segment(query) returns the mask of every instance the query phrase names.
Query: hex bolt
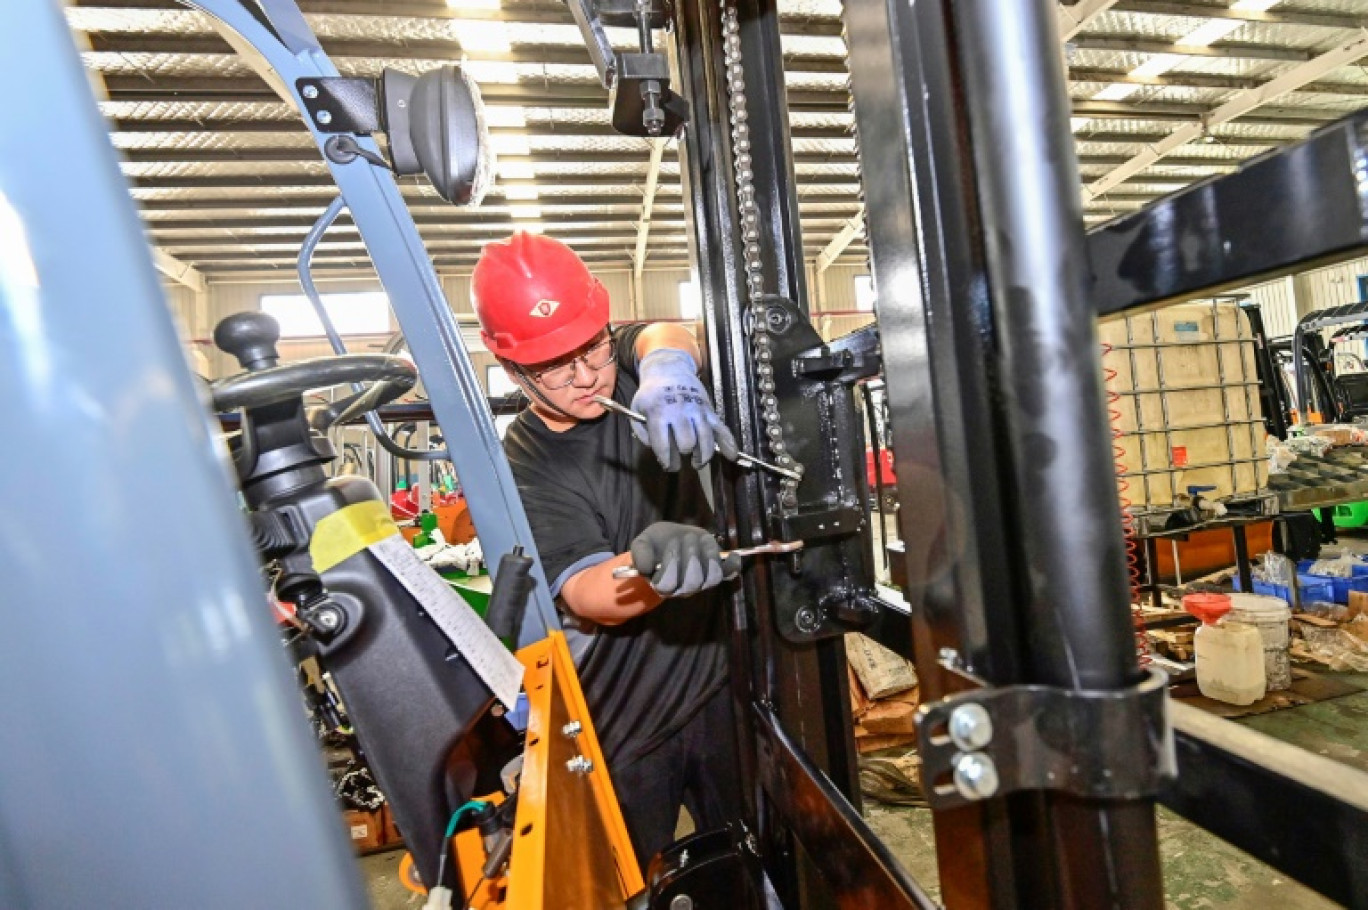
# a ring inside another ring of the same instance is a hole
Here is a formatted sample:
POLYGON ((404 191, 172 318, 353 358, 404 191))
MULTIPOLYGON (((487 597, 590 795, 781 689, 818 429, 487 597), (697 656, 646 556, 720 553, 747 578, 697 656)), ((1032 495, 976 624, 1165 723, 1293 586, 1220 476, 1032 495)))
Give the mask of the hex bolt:
POLYGON ((999 777, 995 764, 989 756, 979 751, 959 755, 954 761, 953 782, 959 794, 967 800, 975 801, 989 798, 995 794, 999 787, 999 777))
POLYGON ((329 607, 318 610, 315 619, 319 626, 326 630, 334 630, 340 625, 341 619, 341 614, 336 608, 329 607))
POLYGON ((690 896, 684 894, 680 894, 673 897, 669 905, 669 910, 693 910, 694 904, 690 896))
POLYGON ((951 667, 957 666, 959 659, 959 654, 954 648, 946 647, 942 647, 938 653, 939 661, 944 665, 951 667))
POLYGON ((310 100, 316 99, 319 94, 318 88, 313 85, 307 85, 303 87, 302 92, 303 97, 310 100))
POLYGON ((568 772, 579 774, 588 774, 592 772, 594 767, 593 762, 580 754, 567 761, 566 765, 568 772))
POLYGON ((976 703, 965 703, 952 710, 948 723, 948 732, 956 747, 965 752, 974 752, 982 749, 992 741, 993 729, 991 718, 986 709, 976 703))
POLYGON ((820 625, 820 620, 816 612, 810 608, 802 608, 795 614, 795 624, 799 631, 806 633, 811 633, 816 631, 820 625))
POLYGON ((317 122, 325 126, 331 123, 332 119, 332 116, 330 112, 326 110, 321 110, 317 112, 316 117, 317 122))
POLYGON ((574 738, 581 734, 582 730, 582 726, 581 721, 571 721, 565 724, 562 729, 562 733, 567 737, 574 738))

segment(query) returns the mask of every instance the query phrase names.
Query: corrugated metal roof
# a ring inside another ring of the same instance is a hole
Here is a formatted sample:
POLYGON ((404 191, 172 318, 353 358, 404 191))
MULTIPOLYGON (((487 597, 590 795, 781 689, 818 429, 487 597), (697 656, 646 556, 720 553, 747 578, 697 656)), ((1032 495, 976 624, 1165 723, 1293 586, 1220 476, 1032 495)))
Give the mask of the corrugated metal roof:
MULTIPOLYGON (((507 0, 496 10, 456 10, 440 0, 405 0, 402 15, 388 15, 383 0, 303 1, 305 15, 344 75, 375 77, 385 66, 414 73, 461 60, 485 88, 501 177, 483 211, 452 210, 416 177, 400 180, 440 263, 457 264, 506 225, 511 214, 540 210, 548 225, 589 250, 597 262, 630 261, 651 152, 648 142, 613 133, 602 88, 565 7, 545 0, 507 0)), ((105 77, 110 97, 100 104, 149 227, 176 241, 165 248, 208 273, 290 267, 289 249, 333 193, 326 169, 301 121, 223 41, 207 16, 152 0, 69 0, 68 21, 87 43, 86 66, 105 77)), ((1194 0, 1149 11, 1141 0, 1123 0, 1088 21, 1066 48, 1082 177, 1094 181, 1185 124, 1352 37, 1368 11, 1368 0, 1283 0, 1256 22, 1206 15, 1216 0, 1194 0)), ((798 193, 810 258, 857 212, 860 193, 840 26, 841 0, 780 0, 798 193)), ((1090 220, 1109 217, 1305 134, 1317 125, 1368 104, 1368 68, 1348 65, 1229 122, 1211 126, 1207 139, 1185 146, 1085 207, 1090 220)), ((674 145, 664 155, 652 234, 661 245, 656 255, 677 256, 684 210, 674 145)), ((321 268, 361 263, 355 235, 342 235, 324 245, 321 268)), ((615 27, 609 37, 618 48, 632 48, 635 34, 615 27)))

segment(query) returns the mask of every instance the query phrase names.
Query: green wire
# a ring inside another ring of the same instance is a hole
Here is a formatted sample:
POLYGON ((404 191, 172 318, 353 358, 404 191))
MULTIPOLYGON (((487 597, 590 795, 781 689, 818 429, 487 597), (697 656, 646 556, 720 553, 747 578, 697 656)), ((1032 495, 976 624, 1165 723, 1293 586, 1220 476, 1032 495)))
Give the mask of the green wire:
POLYGON ((470 800, 463 805, 454 812, 446 829, 445 838, 450 838, 454 835, 461 820, 467 812, 476 812, 481 811, 486 808, 488 804, 484 801, 470 800))

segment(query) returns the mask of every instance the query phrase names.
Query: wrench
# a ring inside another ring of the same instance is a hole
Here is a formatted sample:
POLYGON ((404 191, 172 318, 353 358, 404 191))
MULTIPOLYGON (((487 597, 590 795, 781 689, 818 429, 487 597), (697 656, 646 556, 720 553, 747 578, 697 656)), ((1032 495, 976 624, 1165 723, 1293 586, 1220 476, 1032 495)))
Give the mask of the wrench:
MULTIPOLYGON (((743 452, 737 452, 737 463, 748 464, 765 469, 794 480, 802 480, 802 475, 795 471, 765 461, 743 452)), ((640 413, 604 396, 596 395, 593 400, 606 409, 613 411, 639 423, 647 423, 646 417, 640 413)))
MULTIPOLYGON (((804 541, 772 541, 756 546, 728 551, 723 551, 720 555, 724 560, 732 555, 744 557, 765 554, 780 554, 794 552, 803 549, 804 541)), ((641 573, 632 566, 621 566, 614 569, 612 573, 614 578, 620 579, 640 577, 641 573)))

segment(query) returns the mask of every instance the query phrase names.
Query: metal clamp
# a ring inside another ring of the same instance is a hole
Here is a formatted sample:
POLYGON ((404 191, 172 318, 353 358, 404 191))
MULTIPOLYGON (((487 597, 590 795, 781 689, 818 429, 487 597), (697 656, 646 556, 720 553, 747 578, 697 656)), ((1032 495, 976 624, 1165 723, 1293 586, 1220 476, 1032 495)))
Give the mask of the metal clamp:
POLYGON ((1167 675, 1153 667, 1145 680, 1130 689, 1094 691, 1037 686, 1012 686, 964 692, 921 707, 917 720, 926 799, 933 809, 947 809, 1021 790, 1053 790, 1090 798, 1135 798, 1154 795, 1176 774, 1174 743, 1167 713, 1167 675))

